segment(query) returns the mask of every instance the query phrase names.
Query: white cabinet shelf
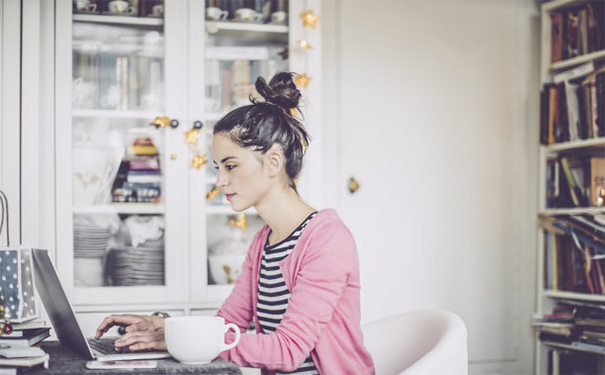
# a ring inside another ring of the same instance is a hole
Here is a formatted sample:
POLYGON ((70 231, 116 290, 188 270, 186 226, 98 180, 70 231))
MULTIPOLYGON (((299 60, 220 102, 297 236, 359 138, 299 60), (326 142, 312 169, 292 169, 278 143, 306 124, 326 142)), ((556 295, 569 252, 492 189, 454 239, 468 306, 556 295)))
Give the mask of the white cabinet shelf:
POLYGON ((156 111, 138 111, 116 110, 85 109, 73 109, 72 116, 76 118, 97 118, 120 119, 134 119, 149 120, 150 123, 154 118, 159 116, 163 116, 163 114, 156 111))
POLYGON ((545 297, 561 299, 568 299, 582 301, 596 302, 605 303, 605 295, 601 295, 587 294, 567 292, 557 291, 553 291, 545 290, 543 294, 545 297))
POLYGON ((540 214, 549 216, 566 215, 587 214, 594 215, 601 214, 605 214, 605 208, 593 207, 579 207, 577 208, 559 208, 545 209, 539 212, 540 214))
POLYGON ((580 64, 605 58, 605 51, 596 51, 569 59, 562 61, 550 64, 550 71, 552 72, 570 68, 580 64))
POLYGON ((80 207, 77 206, 73 208, 73 213, 76 214, 144 214, 165 214, 165 206, 161 204, 113 204, 111 205, 99 205, 80 207))
POLYGON ((213 34, 224 31, 243 31, 257 33, 266 33, 287 34, 289 30, 288 26, 279 24, 250 23, 248 22, 219 21, 206 21, 206 29, 208 33, 213 34))
POLYGON ((598 137, 600 138, 587 139, 574 141, 542 146, 547 153, 558 152, 569 150, 593 148, 601 148, 605 147, 605 137, 598 137))
POLYGON ((121 16, 106 15, 88 14, 73 14, 73 21, 78 22, 96 23, 111 24, 130 25, 137 26, 164 26, 164 19, 155 17, 143 17, 121 16))

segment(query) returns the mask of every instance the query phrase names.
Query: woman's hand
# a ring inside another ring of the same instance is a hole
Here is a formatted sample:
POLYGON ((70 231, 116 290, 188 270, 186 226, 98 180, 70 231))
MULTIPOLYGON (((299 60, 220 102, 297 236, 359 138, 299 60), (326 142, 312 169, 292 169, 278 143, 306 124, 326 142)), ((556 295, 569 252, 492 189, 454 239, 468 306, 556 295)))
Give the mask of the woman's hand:
POLYGON ((118 349, 125 347, 133 351, 137 351, 150 349, 159 350, 167 350, 163 330, 161 331, 134 331, 128 332, 115 341, 115 347, 118 349))
POLYGON ((164 338, 164 318, 157 316, 151 316, 125 314, 121 315, 111 315, 105 318, 96 330, 95 338, 99 338, 109 330, 112 326, 120 326, 125 327, 126 334, 116 340, 115 345, 117 349, 128 346, 130 350, 140 350, 149 349, 166 350, 166 346, 164 338))

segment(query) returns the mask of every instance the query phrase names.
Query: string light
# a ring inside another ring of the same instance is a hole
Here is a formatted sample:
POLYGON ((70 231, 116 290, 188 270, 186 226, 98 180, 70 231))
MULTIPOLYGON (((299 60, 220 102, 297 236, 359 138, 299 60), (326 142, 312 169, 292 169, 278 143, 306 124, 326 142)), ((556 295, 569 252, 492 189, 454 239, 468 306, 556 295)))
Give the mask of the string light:
MULTIPOLYGON (((308 28, 314 28, 319 18, 312 10, 308 9, 307 5, 307 1, 305 0, 303 4, 304 10, 301 14, 302 24, 302 30, 303 38, 297 42, 298 46, 305 51, 312 49, 312 47, 308 41, 308 28)), ((306 88, 311 80, 311 78, 304 72, 297 76, 294 81, 297 86, 300 87, 306 88)), ((307 68, 308 59, 305 55, 304 64, 304 69, 306 72, 307 68)))

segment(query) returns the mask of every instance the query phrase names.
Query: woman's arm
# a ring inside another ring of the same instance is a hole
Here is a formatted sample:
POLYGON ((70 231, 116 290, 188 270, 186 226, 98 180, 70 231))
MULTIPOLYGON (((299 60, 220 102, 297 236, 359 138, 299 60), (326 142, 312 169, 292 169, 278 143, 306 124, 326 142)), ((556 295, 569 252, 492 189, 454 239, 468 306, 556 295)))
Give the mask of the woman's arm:
POLYGON ((322 228, 309 236, 305 242, 298 244, 305 249, 298 249, 305 255, 301 258, 288 257, 282 269, 286 271, 297 269, 299 273, 295 276, 283 274, 286 280, 291 279, 296 282, 289 286, 291 295, 286 312, 275 333, 255 335, 242 335, 240 343, 234 348, 220 355, 242 366, 258 367, 291 371, 299 367, 310 354, 331 320, 344 293, 349 285, 349 275, 358 265, 356 247, 352 237, 344 225, 332 223, 321 226, 322 228), (291 263, 302 262, 298 265, 291 263))

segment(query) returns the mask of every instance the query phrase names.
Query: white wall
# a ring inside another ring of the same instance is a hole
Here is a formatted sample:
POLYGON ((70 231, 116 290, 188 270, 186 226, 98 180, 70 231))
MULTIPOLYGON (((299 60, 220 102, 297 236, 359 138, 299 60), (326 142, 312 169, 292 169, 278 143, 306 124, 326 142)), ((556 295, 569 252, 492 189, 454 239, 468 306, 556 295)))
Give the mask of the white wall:
POLYGON ((536 185, 534 177, 537 151, 538 29, 537 6, 531 1, 417 1, 384 1, 346 0, 324 2, 322 13, 324 36, 324 117, 326 144, 337 147, 324 151, 328 165, 326 180, 335 180, 332 197, 357 239, 362 265, 362 318, 367 321, 403 311, 425 308, 447 308, 461 315, 469 328, 470 373, 531 373, 533 364, 531 326, 534 290, 535 248, 534 222, 536 185), (352 195, 345 191, 347 177, 353 176, 361 182, 360 191, 352 195))
MULTIPOLYGON (((17 245, 20 241, 20 149, 19 145, 20 135, 20 112, 14 108, 19 108, 20 102, 20 41, 21 13, 19 0, 3 0, 1 4, 0 17, 0 95, 0 188, 5 194, 9 202, 10 234, 11 245, 17 245)), ((7 229, 5 225, 0 240, 0 246, 5 246, 7 229)))

